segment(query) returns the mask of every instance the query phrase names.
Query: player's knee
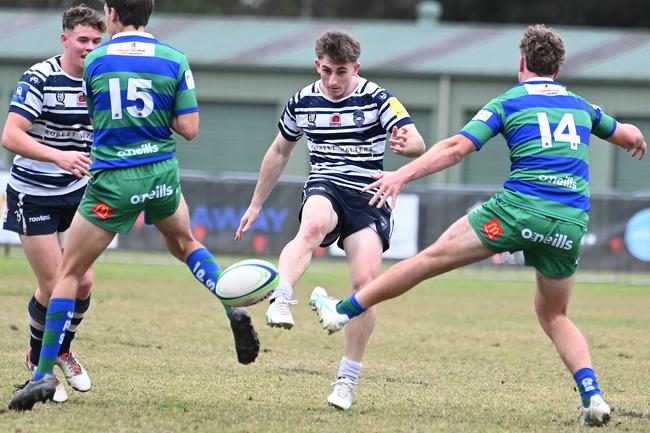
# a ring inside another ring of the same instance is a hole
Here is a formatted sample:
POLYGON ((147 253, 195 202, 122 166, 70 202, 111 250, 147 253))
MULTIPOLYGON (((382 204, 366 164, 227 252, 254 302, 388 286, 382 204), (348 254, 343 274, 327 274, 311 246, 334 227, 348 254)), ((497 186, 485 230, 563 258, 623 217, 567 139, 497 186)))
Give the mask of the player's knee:
POLYGON ((91 289, 93 282, 93 275, 92 270, 88 270, 81 279, 79 285, 77 296, 78 299, 86 299, 90 295, 91 289))
POLYGON ((319 221, 309 221, 301 225, 298 235, 299 238, 306 242, 320 244, 322 240, 327 233, 328 228, 325 222, 319 221))
POLYGON ((364 287, 370 283, 373 279, 374 278, 372 274, 368 273, 368 274, 355 278, 351 281, 351 293, 355 293, 359 291, 364 287))

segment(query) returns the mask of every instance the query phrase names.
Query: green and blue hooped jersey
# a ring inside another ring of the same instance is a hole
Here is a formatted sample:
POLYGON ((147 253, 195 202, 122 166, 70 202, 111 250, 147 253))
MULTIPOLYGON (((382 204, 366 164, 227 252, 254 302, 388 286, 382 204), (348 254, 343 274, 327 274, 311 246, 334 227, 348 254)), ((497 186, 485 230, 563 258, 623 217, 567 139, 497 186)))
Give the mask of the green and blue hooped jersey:
POLYGON ((147 164, 172 158, 175 154, 175 144, 170 127, 171 117, 198 111, 193 77, 186 56, 172 47, 161 43, 148 33, 138 32, 126 32, 114 36, 111 40, 92 51, 85 60, 84 85, 89 114, 94 122, 94 141, 92 149, 92 169, 122 168, 147 164))
POLYGON ((591 133, 605 140, 615 132, 617 121, 604 113, 600 107, 592 105, 579 96, 570 92, 562 85, 549 79, 539 78, 523 82, 488 103, 458 132, 472 140, 479 150, 491 138, 500 133, 505 137, 510 151, 511 169, 510 176, 504 183, 501 197, 511 204, 562 220, 571 221, 586 227, 588 217, 590 189, 589 184, 589 142, 591 133))

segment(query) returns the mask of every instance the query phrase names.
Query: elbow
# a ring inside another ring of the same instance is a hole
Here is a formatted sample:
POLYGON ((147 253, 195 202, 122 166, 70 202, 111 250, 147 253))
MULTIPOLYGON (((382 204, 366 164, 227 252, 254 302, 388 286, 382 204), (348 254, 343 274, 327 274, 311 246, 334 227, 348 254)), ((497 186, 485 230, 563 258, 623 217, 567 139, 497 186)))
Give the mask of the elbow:
POLYGON ((198 136, 198 128, 195 128, 184 132, 182 135, 187 141, 190 141, 194 139, 198 136))
POLYGON ((455 165, 459 163, 465 158, 466 154, 459 149, 457 148, 452 148, 451 150, 450 148, 449 156, 450 166, 455 165))
POLYGON ((426 145, 423 139, 421 139, 418 145, 418 147, 415 156, 420 156, 426 152, 426 145))
POLYGON ((177 125, 176 132, 182 136, 185 140, 190 141, 197 137, 199 131, 198 124, 185 124, 181 123, 177 125))
POLYGON ((12 144, 13 141, 9 135, 6 131, 2 134, 1 143, 3 148, 11 152, 15 152, 14 146, 12 144))

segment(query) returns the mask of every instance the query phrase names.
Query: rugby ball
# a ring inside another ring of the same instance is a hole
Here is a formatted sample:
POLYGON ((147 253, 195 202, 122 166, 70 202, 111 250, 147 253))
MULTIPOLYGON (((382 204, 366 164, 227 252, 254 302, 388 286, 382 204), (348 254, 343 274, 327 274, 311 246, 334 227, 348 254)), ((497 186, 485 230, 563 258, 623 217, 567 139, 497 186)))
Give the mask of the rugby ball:
POLYGON ((223 271, 218 280, 215 289, 215 293, 224 305, 234 307, 240 307, 252 305, 265 299, 274 291, 278 284, 279 280, 279 275, 275 266, 269 262, 257 259, 249 259, 234 263, 223 271))

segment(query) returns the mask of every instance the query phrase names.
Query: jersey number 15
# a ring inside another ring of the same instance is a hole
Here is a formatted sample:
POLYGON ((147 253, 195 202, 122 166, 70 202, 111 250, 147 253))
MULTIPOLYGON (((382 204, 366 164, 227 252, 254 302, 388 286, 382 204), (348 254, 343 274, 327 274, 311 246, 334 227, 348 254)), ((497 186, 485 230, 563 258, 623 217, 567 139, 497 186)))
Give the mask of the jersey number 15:
MULTIPOLYGON (((152 81, 148 79, 134 78, 128 78, 127 85, 126 99, 129 101, 141 101, 141 104, 131 105, 126 108, 127 113, 132 116, 138 118, 143 118, 149 116, 153 111, 154 107, 153 98, 151 94, 141 89, 151 89, 152 85, 152 81)), ((112 119, 117 120, 122 119, 122 97, 119 78, 111 78, 108 80, 109 86, 109 90, 112 119)))

